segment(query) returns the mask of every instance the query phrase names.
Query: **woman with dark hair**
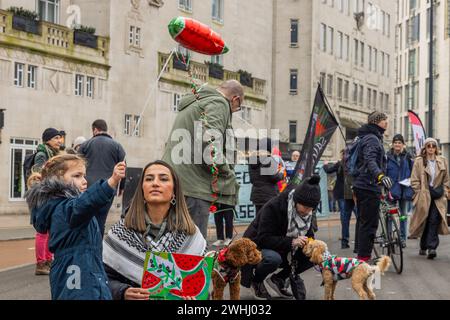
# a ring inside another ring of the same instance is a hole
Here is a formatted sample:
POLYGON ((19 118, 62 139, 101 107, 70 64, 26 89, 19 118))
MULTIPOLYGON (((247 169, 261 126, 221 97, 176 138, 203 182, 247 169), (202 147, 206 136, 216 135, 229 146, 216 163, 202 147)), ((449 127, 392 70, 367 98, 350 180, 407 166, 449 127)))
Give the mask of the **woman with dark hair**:
POLYGON ((109 285, 114 300, 149 300, 149 291, 141 288, 141 281, 143 273, 144 262, 147 251, 178 253, 194 255, 203 255, 206 251, 206 242, 199 230, 195 225, 190 216, 180 184, 179 178, 171 167, 163 161, 156 161, 147 165, 144 169, 134 196, 126 216, 113 226, 105 238, 103 249, 103 259, 109 280, 109 285))
POLYGON ((412 237, 421 237, 419 255, 427 255, 426 249, 428 252, 428 259, 434 259, 436 256, 436 250, 439 244, 439 234, 448 236, 449 232, 446 216, 447 210, 447 193, 449 186, 449 176, 447 159, 440 155, 438 144, 436 140, 432 138, 425 139, 424 146, 421 151, 421 155, 415 159, 411 177, 411 186, 414 191, 413 202, 415 208, 411 219, 410 232, 412 237))

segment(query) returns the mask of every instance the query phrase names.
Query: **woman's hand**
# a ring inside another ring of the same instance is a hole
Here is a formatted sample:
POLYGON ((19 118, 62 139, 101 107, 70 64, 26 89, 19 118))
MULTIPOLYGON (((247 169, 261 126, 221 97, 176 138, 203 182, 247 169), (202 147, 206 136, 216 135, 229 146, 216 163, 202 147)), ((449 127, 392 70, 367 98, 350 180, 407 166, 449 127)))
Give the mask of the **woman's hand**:
POLYGON ((117 188, 121 180, 122 179, 126 177, 126 163, 124 162, 119 162, 114 168, 113 174, 112 175, 109 179, 108 182, 109 186, 114 189, 117 188))
POLYGON ((150 293, 147 289, 137 288, 131 288, 131 287, 127 289, 124 294, 124 299, 127 300, 149 300, 150 294, 150 293))
POLYGON ((183 297, 183 300, 190 300, 188 301, 192 300, 196 300, 195 297, 183 297))
POLYGON ((308 238, 304 236, 301 236, 294 239, 293 238, 292 245, 295 248, 303 248, 308 242, 308 238))

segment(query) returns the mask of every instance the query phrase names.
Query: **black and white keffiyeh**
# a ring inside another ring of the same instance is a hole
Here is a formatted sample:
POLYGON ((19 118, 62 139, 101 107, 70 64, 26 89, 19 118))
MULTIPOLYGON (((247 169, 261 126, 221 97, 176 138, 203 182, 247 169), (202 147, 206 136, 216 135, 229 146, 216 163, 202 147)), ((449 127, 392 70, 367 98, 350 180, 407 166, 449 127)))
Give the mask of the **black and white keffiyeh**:
POLYGON ((128 279, 140 285, 143 274, 144 263, 147 251, 177 253, 193 255, 204 255, 206 251, 206 242, 202 235, 197 227, 195 235, 188 235, 182 232, 174 232, 168 231, 155 242, 147 237, 144 242, 143 235, 135 231, 126 228, 122 218, 109 231, 103 242, 103 262, 110 267, 128 279))
POLYGON ((288 225, 287 236, 292 237, 305 236, 310 228, 312 220, 312 213, 305 217, 301 217, 297 212, 295 207, 295 203, 293 199, 295 189, 289 193, 288 198, 288 225))

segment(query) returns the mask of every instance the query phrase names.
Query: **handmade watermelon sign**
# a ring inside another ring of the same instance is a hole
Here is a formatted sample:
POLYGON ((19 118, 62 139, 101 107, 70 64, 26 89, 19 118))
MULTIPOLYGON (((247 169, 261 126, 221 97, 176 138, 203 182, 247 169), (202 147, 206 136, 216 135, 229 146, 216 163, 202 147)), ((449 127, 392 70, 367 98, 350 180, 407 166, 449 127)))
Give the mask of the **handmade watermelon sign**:
POLYGON ((172 253, 162 252, 147 252, 144 267, 144 272, 142 282, 142 288, 150 290, 150 299, 175 300, 181 300, 185 297, 193 297, 197 300, 207 300, 209 295, 209 289, 211 281, 211 275, 214 261, 214 257, 206 257, 172 253))
POLYGON ((218 55, 227 53, 229 50, 221 36, 215 32, 208 26, 200 22, 190 18, 182 17, 178 17, 173 19, 172 19, 168 27, 172 38, 186 48, 207 55, 218 55))

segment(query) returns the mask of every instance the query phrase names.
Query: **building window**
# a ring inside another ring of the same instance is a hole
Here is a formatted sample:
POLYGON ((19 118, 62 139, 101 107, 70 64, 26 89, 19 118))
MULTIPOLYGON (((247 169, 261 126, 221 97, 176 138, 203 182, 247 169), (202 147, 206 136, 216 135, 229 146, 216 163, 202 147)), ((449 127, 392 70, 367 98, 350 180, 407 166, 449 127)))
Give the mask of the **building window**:
POLYGON ((373 105, 373 109, 375 109, 376 110, 378 106, 377 103, 377 96, 378 92, 375 90, 371 91, 373 92, 372 97, 373 105))
POLYGON ((292 143, 297 143, 297 121, 289 121, 289 142, 292 143))
POLYGON ((34 153, 38 145, 39 141, 36 139, 27 139, 13 138, 9 141, 11 142, 10 157, 11 155, 10 172, 10 187, 9 198, 12 200, 23 200, 26 189, 26 183, 25 179, 23 175, 23 164, 26 156, 34 153))
POLYGON ((348 102, 349 98, 349 81, 347 80, 345 80, 344 87, 344 101, 347 102, 348 102))
POLYGON ((365 51, 365 44, 362 42, 360 42, 360 66, 363 67, 364 67, 365 51))
POLYGON ((344 11, 344 0, 338 0, 338 8, 339 12, 343 13, 344 11))
POLYGON ((14 85, 17 87, 23 87, 24 79, 24 67, 25 65, 21 63, 15 63, 14 78, 14 85))
POLYGON ((372 104, 371 106, 372 100, 372 91, 369 87, 367 90, 367 105, 369 109, 372 109, 372 104))
POLYGON ((293 95, 297 95, 298 91, 298 70, 296 69, 291 69, 290 72, 290 94, 293 95))
POLYGON ((130 26, 129 39, 129 44, 132 45, 133 45, 134 41, 135 28, 134 26, 130 26))
POLYGON ((327 37, 329 53, 332 55, 333 55, 334 49, 334 29, 332 27, 328 27, 328 37, 327 37))
POLYGON ((355 82, 353 85, 352 99, 352 103, 354 104, 357 104, 358 94, 358 86, 355 82))
POLYGON ((211 56, 211 63, 216 64, 222 65, 223 67, 223 55, 213 55, 215 56, 211 56))
POLYGON ((59 24, 59 15, 60 0, 38 0, 38 11, 40 19, 41 20, 47 21, 55 24, 59 24))
POLYGON ((355 39, 354 40, 354 62, 355 66, 358 66, 359 62, 359 40, 355 39))
POLYGON ((363 106, 364 89, 363 85, 360 85, 359 88, 359 105, 362 106, 363 106))
POLYGON ((339 59, 343 59, 344 55, 344 43, 343 34, 342 32, 338 32, 337 49, 337 56, 339 59))
POLYGON ((91 77, 87 77, 86 84, 86 96, 92 98, 94 97, 94 84, 95 78, 91 77))
POLYGON ((378 72, 378 50, 374 48, 373 65, 372 71, 374 72, 378 72))
POLYGON ((349 61, 350 59, 349 54, 350 56, 350 39, 349 35, 345 35, 344 52, 344 56, 346 61, 349 61))
POLYGON ((297 47, 298 45, 298 19, 291 19, 291 25, 290 29, 291 39, 291 47, 297 47))
POLYGON ((135 38, 135 46, 139 48, 141 47, 141 28, 136 27, 135 38))
POLYGON ((327 95, 330 97, 334 96, 333 95, 333 77, 332 75, 328 75, 327 78, 327 95))
POLYGON ((125 115, 124 128, 124 134, 127 135, 131 135, 131 125, 132 115, 127 114, 125 115))
POLYGON ((135 114, 134 118, 133 129, 133 136, 136 137, 140 137, 141 135, 141 130, 142 120, 140 116, 136 116, 135 114))
POLYGON ((337 84, 337 97, 339 101, 342 101, 343 97, 343 80, 339 78, 338 77, 337 84))
POLYGON ((243 106, 242 109, 242 120, 243 118, 246 122, 251 123, 252 119, 251 114, 252 109, 248 107, 243 106))
POLYGON ((212 0, 212 18, 213 20, 218 22, 223 23, 223 15, 224 7, 223 9, 224 3, 224 1, 222 0, 212 0))
POLYGON ((368 67, 369 71, 372 71, 372 47, 370 46, 368 46, 368 67))
POLYGON ((385 54, 384 52, 380 52, 381 56, 381 75, 384 76, 385 74, 385 54))
POLYGON ((320 85, 325 92, 326 89, 326 74, 323 72, 321 72, 319 77, 319 81, 320 85))
POLYGON ((171 110, 174 112, 178 112, 178 110, 180 103, 181 99, 181 95, 177 93, 173 93, 172 97, 172 101, 171 110))
POLYGON ((327 35, 326 37, 327 29, 327 28, 325 24, 321 23, 320 30, 320 50, 324 52, 326 52, 327 44, 327 39, 326 41, 327 35))
POLYGON ((36 89, 36 84, 37 70, 37 66, 35 66, 29 65, 28 68, 27 77, 28 75, 27 84, 28 88, 36 89))
POLYGON ((83 75, 76 75, 75 80, 75 96, 83 96, 84 77, 83 75))
POLYGON ((389 99, 389 94, 386 94, 384 95, 385 99, 385 104, 384 102, 385 112, 386 110, 389 114, 390 109, 389 102, 390 102, 389 99))
POLYGON ((137 48, 141 48, 142 33, 142 29, 138 27, 131 25, 130 24, 129 35, 129 45, 137 48))
POLYGON ((192 1, 190 0, 178 0, 178 5, 179 9, 186 10, 184 11, 192 12, 192 1))

